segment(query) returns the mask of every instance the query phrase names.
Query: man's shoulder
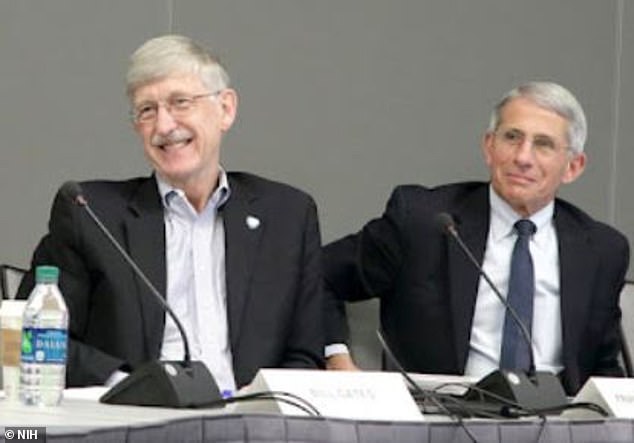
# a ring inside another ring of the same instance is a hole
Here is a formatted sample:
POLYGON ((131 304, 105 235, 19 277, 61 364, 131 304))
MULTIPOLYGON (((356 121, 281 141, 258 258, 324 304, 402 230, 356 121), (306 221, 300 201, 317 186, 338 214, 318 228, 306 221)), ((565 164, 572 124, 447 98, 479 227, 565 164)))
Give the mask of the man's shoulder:
POLYGON ((563 199, 556 198, 555 215, 556 218, 563 218, 566 222, 568 226, 574 226, 586 232, 591 238, 600 240, 600 243, 608 245, 608 247, 612 247, 616 245, 628 245, 627 237, 614 227, 608 224, 598 220, 593 217, 588 213, 577 206, 563 199))
POLYGON ((440 204, 449 205, 456 204, 464 200, 480 194, 488 189, 488 183, 480 181, 471 181, 469 182, 458 182, 429 187, 419 184, 410 184, 400 185, 395 188, 393 192, 393 197, 419 201, 437 202, 440 204))
POLYGON ((147 176, 145 177, 137 177, 119 180, 91 180, 79 182, 83 193, 92 205, 112 207, 116 208, 121 206, 122 202, 130 202, 136 198, 140 198, 146 200, 152 197, 159 199, 158 189, 154 176, 147 176))
POLYGON ((100 179, 83 181, 79 183, 83 191, 84 192, 94 196, 105 194, 110 196, 114 196, 118 195, 123 196, 128 196, 138 190, 142 186, 150 184, 155 186, 155 179, 150 176, 146 177, 137 177, 119 180, 110 180, 100 179))
POLYGON ((308 202, 314 200, 307 192, 289 184, 267 178, 251 173, 240 171, 231 171, 227 173, 230 189, 243 195, 273 200, 286 201, 301 201, 308 202))

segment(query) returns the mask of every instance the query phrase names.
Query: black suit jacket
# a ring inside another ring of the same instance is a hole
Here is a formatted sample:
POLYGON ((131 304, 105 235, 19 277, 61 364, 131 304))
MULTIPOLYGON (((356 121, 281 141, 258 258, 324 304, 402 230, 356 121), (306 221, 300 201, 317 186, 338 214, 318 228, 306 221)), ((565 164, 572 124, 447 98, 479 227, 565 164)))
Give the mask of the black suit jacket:
MULTIPOLYGON (((228 324, 234 371, 238 387, 248 383, 260 367, 297 367, 314 368, 323 366, 323 302, 320 241, 315 204, 309 196, 291 187, 243 173, 228 173, 231 197, 222 208, 226 240, 226 273, 228 324), (255 230, 246 225, 247 216, 255 216, 262 222, 255 230)), ((68 386, 101 384, 118 368, 132 369, 144 362, 159 357, 163 333, 165 314, 157 302, 82 209, 58 192, 52 208, 48 232, 34 252, 32 267, 41 264, 52 264, 61 268, 60 286, 70 311, 70 340, 67 379, 68 386)), ((163 211, 155 179, 151 177, 118 182, 95 181, 82 183, 83 191, 92 208, 163 295, 166 287, 165 241, 163 211)), ((26 297, 33 286, 32 270, 20 287, 20 297, 26 297)))
MULTIPOLYGON (((489 227, 490 208, 487 183, 461 183, 430 189, 419 186, 402 186, 395 189, 382 217, 369 222, 360 233, 346 237, 325 247, 324 261, 327 289, 339 298, 352 301, 375 297, 381 297, 380 319, 387 338, 397 357, 408 371, 464 374, 469 348, 469 343, 479 278, 479 273, 452 239, 442 233, 435 221, 436 214, 447 211, 455 218, 459 232, 480 263, 483 259, 489 227)), ((563 383, 569 393, 577 391, 590 375, 621 375, 617 358, 619 347, 618 326, 620 317, 619 298, 629 261, 629 246, 625 237, 613 229, 592 219, 588 215, 558 198, 555 203, 554 219, 559 242, 561 319, 563 343, 563 383)), ((335 324, 330 327, 332 333, 339 325, 335 324)))

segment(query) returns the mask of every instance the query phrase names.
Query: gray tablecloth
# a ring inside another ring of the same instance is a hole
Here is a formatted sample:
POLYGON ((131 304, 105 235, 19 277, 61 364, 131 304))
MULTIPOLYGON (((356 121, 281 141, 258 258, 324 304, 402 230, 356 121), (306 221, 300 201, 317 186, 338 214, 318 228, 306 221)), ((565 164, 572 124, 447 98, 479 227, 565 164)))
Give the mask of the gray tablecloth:
MULTIPOLYGON (((420 423, 354 421, 335 419, 288 417, 265 415, 219 415, 182 418, 156 424, 112 427, 100 429, 88 429, 51 426, 47 428, 47 442, 128 442, 132 443, 177 442, 220 442, 224 443, 245 442, 289 442, 298 443, 319 442, 374 443, 397 442, 402 443, 471 442, 470 438, 457 423, 432 421, 420 423)), ((629 420, 611 419, 612 420, 580 421, 550 420, 545 422, 525 420, 502 421, 468 420, 463 423, 479 442, 550 442, 557 443, 634 442, 634 422, 629 420)), ((13 442, 2 437, 1 442, 13 442)))

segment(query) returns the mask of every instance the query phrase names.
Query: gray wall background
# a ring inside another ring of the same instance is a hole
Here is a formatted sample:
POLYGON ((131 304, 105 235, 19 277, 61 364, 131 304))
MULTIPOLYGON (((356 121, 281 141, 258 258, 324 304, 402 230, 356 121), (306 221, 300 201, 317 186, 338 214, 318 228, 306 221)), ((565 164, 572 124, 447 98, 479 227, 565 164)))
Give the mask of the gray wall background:
MULTIPOLYGON (((558 81, 574 91, 586 109, 589 118, 588 167, 580 182, 567 186, 561 194, 634 238, 634 201, 632 197, 634 156, 629 137, 634 109, 634 3, 624 0, 319 0, 159 0, 50 0, 8 0, 0 3, 0 136, 3 142, 0 181, 0 246, 0 261, 26 266, 36 243, 45 232, 50 204, 56 188, 68 179, 117 178, 150 173, 128 121, 123 79, 129 54, 147 38, 166 33, 184 33, 212 47, 227 66, 240 95, 239 120, 224 143, 224 162, 229 170, 248 170, 295 185, 312 193, 319 205, 323 240, 329 241, 360 228, 364 220, 379 215, 394 185, 412 182, 434 185, 451 181, 486 178, 478 144, 496 98, 520 82, 534 79, 558 81)), ((370 304, 354 310, 352 318, 361 328, 371 330, 375 307, 370 304)), ((362 363, 374 366, 373 356, 361 356, 362 363)))

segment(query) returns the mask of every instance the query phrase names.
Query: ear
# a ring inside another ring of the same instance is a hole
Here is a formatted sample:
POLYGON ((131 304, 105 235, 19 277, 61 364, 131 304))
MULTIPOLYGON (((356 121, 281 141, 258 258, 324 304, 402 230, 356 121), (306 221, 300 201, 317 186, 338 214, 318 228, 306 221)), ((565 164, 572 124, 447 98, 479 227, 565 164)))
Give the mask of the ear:
POLYGON ((481 145, 482 153, 486 164, 490 167, 492 163, 494 144, 495 133, 491 131, 487 131, 482 138, 481 145))
POLYGON ((229 130, 233 124, 237 116, 238 98, 236 91, 232 89, 228 88, 219 93, 218 100, 222 110, 221 123, 221 129, 224 133, 229 130))
POLYGON ((585 169, 587 158, 586 154, 583 152, 578 154, 572 154, 572 158, 569 160, 563 175, 562 180, 563 183, 570 183, 574 181, 582 174, 585 169))

